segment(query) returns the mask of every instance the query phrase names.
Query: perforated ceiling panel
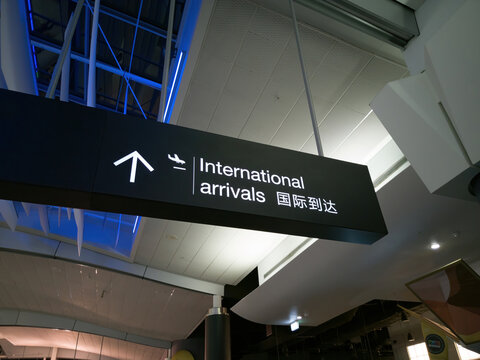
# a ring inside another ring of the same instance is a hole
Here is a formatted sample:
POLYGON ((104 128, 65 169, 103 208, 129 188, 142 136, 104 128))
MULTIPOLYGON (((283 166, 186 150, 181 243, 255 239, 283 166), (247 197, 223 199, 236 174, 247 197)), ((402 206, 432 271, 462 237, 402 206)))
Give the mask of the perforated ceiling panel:
POLYGON ((211 306, 211 296, 114 272, 63 261, 0 251, 0 282, 2 290, 0 294, 0 308, 27 310, 62 316, 92 323, 100 326, 133 334, 165 340, 183 339, 196 327, 211 306))

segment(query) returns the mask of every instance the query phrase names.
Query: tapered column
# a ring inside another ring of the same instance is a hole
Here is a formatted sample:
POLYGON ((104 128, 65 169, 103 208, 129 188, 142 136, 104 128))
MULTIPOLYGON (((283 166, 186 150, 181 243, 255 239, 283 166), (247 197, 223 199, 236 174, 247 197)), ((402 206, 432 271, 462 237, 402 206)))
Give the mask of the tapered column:
POLYGON ((0 19, 1 27, 0 33, 1 61, 1 66, 4 78, 8 89, 34 95, 38 95, 36 80, 28 31, 26 10, 24 1, 10 0, 2 0, 0 3, 0 11, 1 15, 0 19))

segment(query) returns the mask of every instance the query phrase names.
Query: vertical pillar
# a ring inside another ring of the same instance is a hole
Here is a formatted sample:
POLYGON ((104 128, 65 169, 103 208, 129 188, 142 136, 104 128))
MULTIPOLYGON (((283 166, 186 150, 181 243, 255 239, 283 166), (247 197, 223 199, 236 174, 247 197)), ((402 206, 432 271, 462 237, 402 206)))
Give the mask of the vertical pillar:
POLYGON ((91 32, 90 45, 89 69, 88 78, 87 106, 92 107, 96 107, 96 54, 97 44, 98 24, 100 9, 100 0, 95 0, 93 16, 91 32))
POLYGON ((57 360, 57 355, 58 349, 57 347, 53 347, 52 349, 51 360, 57 360))
POLYGON ((71 51, 71 45, 70 45, 67 51, 66 57, 62 67, 61 79, 60 94, 60 100, 66 102, 70 101, 69 100, 69 87, 70 73, 71 51))
POLYGON ((215 295, 213 299, 213 307, 208 312, 205 319, 205 345, 204 360, 231 360, 230 329, 230 320, 229 315, 226 309, 221 307, 221 301, 219 296, 215 295))
POLYGON ((27 23, 26 9, 24 1, 8 0, 2 0, 0 3, 1 22, 0 27, 0 44, 1 50, 0 52, 2 72, 8 89, 34 95, 38 95, 35 73, 33 63, 27 23))

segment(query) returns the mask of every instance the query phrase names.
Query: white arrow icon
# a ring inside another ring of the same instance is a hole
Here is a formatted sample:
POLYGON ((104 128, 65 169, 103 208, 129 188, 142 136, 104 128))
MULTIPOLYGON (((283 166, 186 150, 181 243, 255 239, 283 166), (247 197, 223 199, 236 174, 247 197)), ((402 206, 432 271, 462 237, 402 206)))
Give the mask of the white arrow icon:
POLYGON ((136 170, 137 166, 137 162, 139 159, 150 172, 151 172, 155 169, 136 151, 135 151, 131 153, 112 163, 116 166, 117 166, 130 159, 131 157, 132 161, 131 171, 130 178, 130 182, 133 183, 135 182, 136 170))

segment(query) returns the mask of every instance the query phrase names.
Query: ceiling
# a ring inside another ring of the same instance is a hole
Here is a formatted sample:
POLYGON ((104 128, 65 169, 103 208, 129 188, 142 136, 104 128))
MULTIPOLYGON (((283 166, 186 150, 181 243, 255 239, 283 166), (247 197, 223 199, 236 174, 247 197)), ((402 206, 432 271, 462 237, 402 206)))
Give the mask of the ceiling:
MULTIPOLYGON (((175 120, 178 125, 294 150, 317 154, 291 22, 287 17, 253 2, 244 0, 223 0, 217 2, 213 10, 181 109, 179 117, 175 120)), ((346 43, 307 25, 300 25, 300 34, 325 156, 369 165, 374 180, 381 175, 402 155, 381 123, 370 110, 369 103, 387 82, 403 77, 408 73, 404 66, 346 43), (378 161, 383 149, 385 160, 378 161)), ((278 246, 283 242, 290 242, 292 249, 302 243, 304 238, 245 230, 234 229, 147 218, 143 218, 138 237, 138 246, 133 261, 161 269, 223 284, 236 284, 278 246)))
POLYGON ((233 307, 234 312, 254 322, 286 325, 292 322, 298 315, 302 316, 301 325, 318 325, 358 306, 374 299, 416 301, 415 297, 404 284, 455 260, 463 257, 476 271, 480 271, 480 253, 478 249, 478 225, 480 217, 480 209, 477 203, 430 194, 410 166, 377 193, 389 234, 370 246, 323 240, 317 241, 262 285, 249 294, 233 307), (431 250, 430 245, 433 240, 440 244, 439 250, 431 250), (276 302, 270 301, 273 295, 276 302))
MULTIPOLYGON (((326 156, 367 165, 376 187, 390 235, 370 246, 309 239, 278 234, 142 217, 134 247, 128 261, 168 272, 222 284, 237 284, 255 268, 271 268, 282 263, 274 275, 236 305, 233 310, 247 319, 268 324, 287 324, 292 316, 303 315, 303 325, 317 325, 372 299, 414 300, 402 285, 407 281, 459 257, 475 262, 480 261, 476 235, 479 212, 477 204, 428 194, 412 169, 391 173, 396 164, 408 165, 401 152, 378 119, 370 110, 369 103, 386 83, 408 75, 400 50, 298 6, 300 33, 323 148, 326 156), (443 245, 436 253, 427 245, 434 237, 443 245), (382 179, 390 179, 396 176, 387 186, 382 179)), ((317 154, 291 23, 284 2, 264 0, 203 0, 203 7, 172 117, 173 124, 299 151, 317 154)), ((0 308, 21 309, 55 314, 164 340, 183 339, 195 328, 211 305, 211 296, 118 273, 57 260, 0 251, 0 308)), ((100 106, 122 111, 121 78, 106 74, 100 76, 97 97, 100 106)), ((132 40, 131 29, 104 16, 99 20, 123 55, 122 67, 127 66, 132 40)), ((140 33, 139 54, 158 64, 163 61, 163 40, 140 33)), ((136 83, 133 87, 150 112, 147 117, 155 119, 159 92, 136 83)), ((83 67, 76 64, 72 69, 71 96, 71 101, 84 102, 83 67)), ((132 70, 153 81, 161 81, 159 66, 141 65, 140 58, 132 70)), ((39 76, 39 83, 47 84, 56 57, 39 51, 39 63, 47 71, 39 76)), ((136 19, 139 2, 101 2, 136 19)), ((150 17, 150 11, 163 13, 164 5, 143 13, 141 19, 162 29, 166 28, 164 16, 150 17)), ((51 0, 44 8, 65 25, 71 1, 58 16, 51 10, 67 2, 51 0)), ((25 339, 12 328, 0 333, 19 346, 28 346, 25 339)), ((61 25, 44 28, 51 41, 61 45, 61 25)), ((127 113, 140 115, 133 98, 129 98, 127 113)), ((98 53, 104 62, 114 65, 105 48, 98 53)), ((145 1, 145 7, 156 8, 153 1, 145 1)), ((33 0, 33 9, 40 7, 40 2, 33 0)), ((84 48, 74 46, 74 51, 83 52, 84 48)))
MULTIPOLYGON (((117 62, 124 71, 137 75, 131 81, 131 89, 125 95, 126 83, 121 75, 105 70, 104 66, 97 69, 97 88, 96 95, 97 107, 104 108, 113 111, 128 113, 140 117, 156 120, 160 99, 160 92, 164 63, 169 2, 165 0, 117 1, 102 0, 99 22, 106 39, 98 32, 97 61, 112 68, 117 68, 117 62), (147 86, 143 83, 135 80, 140 77, 157 86, 147 86), (140 25, 136 30, 137 17, 140 25), (132 90, 137 98, 138 103, 132 94, 132 90)), ((50 48, 61 48, 66 27, 71 14, 75 8, 75 1, 65 0, 29 0, 31 10, 30 35, 34 45, 37 82, 40 93, 46 92, 58 56, 50 48)), ((71 63, 69 89, 70 101, 86 104, 86 98, 89 46, 90 18, 84 15, 88 10, 86 5, 80 17, 72 42, 72 53, 76 54, 71 63), (79 59, 82 55, 86 59, 87 64, 79 59)), ((176 0, 173 30, 173 41, 176 41, 185 7, 185 0, 176 0)), ((88 3, 93 7, 94 1, 89 0, 88 3)), ((175 57, 174 51, 171 58, 175 57)))
POLYGON ((51 314, 95 324, 103 327, 152 338, 170 341, 187 337, 203 318, 212 303, 212 297, 209 295, 159 283, 120 273, 59 260, 0 251, 0 309, 16 309, 51 314))
POLYGON ((106 337, 91 334, 72 331, 53 329, 47 329, 27 327, 15 327, 5 326, 0 328, 0 345, 5 353, 11 358, 42 358, 51 357, 53 348, 57 348, 57 358, 91 359, 95 360, 100 358, 101 354, 101 359, 138 360, 162 359, 167 356, 167 349, 157 348, 106 337))

